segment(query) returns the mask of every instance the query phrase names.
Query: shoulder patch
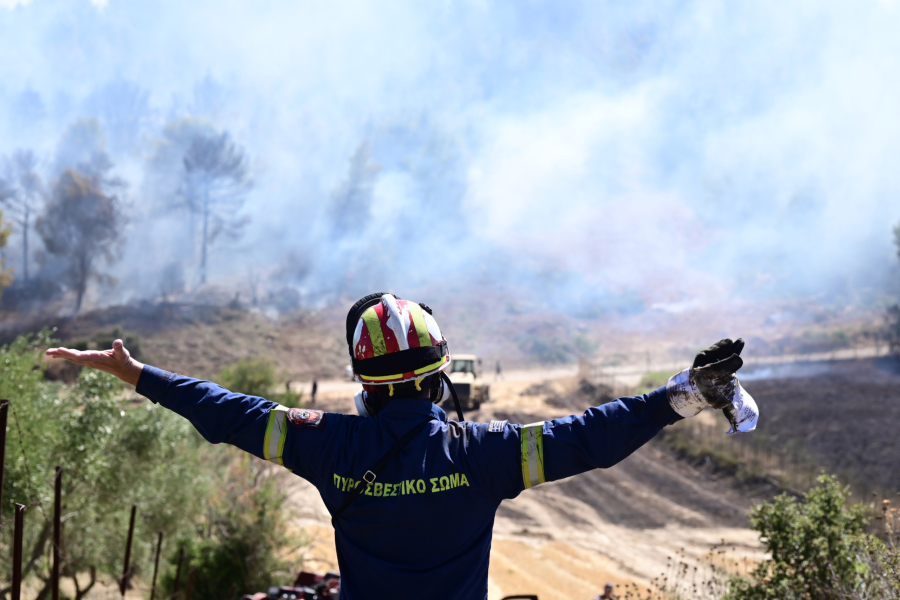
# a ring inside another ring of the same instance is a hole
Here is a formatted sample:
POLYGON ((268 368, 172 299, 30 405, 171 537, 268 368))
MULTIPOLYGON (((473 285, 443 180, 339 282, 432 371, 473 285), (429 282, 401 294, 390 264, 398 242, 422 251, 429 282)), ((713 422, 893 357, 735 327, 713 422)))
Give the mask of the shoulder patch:
POLYGON ((498 420, 492 420, 489 425, 488 432, 496 433, 499 432, 503 432, 509 420, 496 421, 498 420))
POLYGON ((320 428, 324 422, 325 414, 323 411, 300 408, 290 408, 287 414, 288 421, 295 427, 302 428, 320 428))

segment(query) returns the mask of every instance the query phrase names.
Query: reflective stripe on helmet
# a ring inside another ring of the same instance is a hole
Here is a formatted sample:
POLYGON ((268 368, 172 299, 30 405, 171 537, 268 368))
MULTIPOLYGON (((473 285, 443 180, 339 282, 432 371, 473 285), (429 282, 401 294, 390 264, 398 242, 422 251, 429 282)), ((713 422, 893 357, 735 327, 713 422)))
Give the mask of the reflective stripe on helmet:
POLYGON ((449 355, 444 357, 440 360, 432 364, 422 368, 414 370, 414 374, 421 375, 429 371, 436 369, 446 362, 448 362, 450 359, 449 355))
POLYGON ((408 302, 407 305, 419 343, 420 347, 432 346, 431 337, 428 331, 424 316, 424 311, 419 305, 412 302, 408 302))
POLYGON ((277 404, 270 412, 264 440, 263 450, 265 459, 281 466, 284 465, 282 458, 287 432, 287 421, 286 417, 288 408, 277 404))
POLYGON ((437 370, 443 365, 450 361, 450 356, 446 355, 440 360, 428 366, 409 372, 414 376, 406 377, 404 373, 382 376, 371 376, 357 373, 358 378, 363 382, 368 383, 397 383, 415 379, 423 376, 429 372, 437 370))
POLYGON ((543 454, 542 433, 544 421, 522 426, 520 433, 521 439, 521 454, 523 481, 526 489, 530 488, 545 482, 543 463, 543 454))
POLYGON ((362 318, 367 328, 372 345, 373 357, 381 356, 387 354, 386 346, 378 315, 373 306, 363 313, 362 318))

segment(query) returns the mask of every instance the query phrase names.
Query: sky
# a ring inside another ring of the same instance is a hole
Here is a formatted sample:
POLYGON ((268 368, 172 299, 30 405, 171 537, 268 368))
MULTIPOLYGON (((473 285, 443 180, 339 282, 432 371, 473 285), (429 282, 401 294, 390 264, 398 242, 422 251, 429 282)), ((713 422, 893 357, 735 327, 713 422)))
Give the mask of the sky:
MULTIPOLYGON (((239 238, 220 238, 210 249, 210 280, 217 285, 295 291, 303 300, 432 286, 469 294, 485 286, 500 293, 532 294, 574 312, 670 309, 732 297, 793 298, 876 305, 897 290, 900 273, 891 231, 900 216, 900 4, 886 1, 710 2, 675 1, 561 2, 311 2, 0 0, 0 155, 25 147, 38 153, 47 182, 59 176, 61 139, 79 119, 97 119, 124 190, 130 222, 118 262, 104 268, 121 282, 107 297, 116 301, 155 297, 176 272, 190 290, 198 287, 196 224, 173 205, 180 162, 172 132, 188 123, 226 133, 246 154, 254 182, 240 213, 250 219, 239 238)), ((5 252, 10 265, 20 263, 15 234, 5 252)))

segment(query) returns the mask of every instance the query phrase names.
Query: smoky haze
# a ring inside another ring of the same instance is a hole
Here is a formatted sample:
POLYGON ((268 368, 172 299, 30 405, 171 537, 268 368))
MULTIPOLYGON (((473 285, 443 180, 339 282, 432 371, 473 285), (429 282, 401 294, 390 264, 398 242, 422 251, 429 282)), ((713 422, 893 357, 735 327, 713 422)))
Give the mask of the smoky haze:
MULTIPOLYGON (((197 291, 206 272, 209 284, 287 304, 315 304, 381 290, 430 290, 432 297, 466 297, 486 288, 508 295, 527 295, 575 314, 632 313, 655 305, 692 306, 724 298, 821 298, 875 305, 900 282, 890 231, 900 218, 900 8, 896 1, 810 2, 531 2, 355 3, 0 0, 0 155, 33 150, 48 189, 64 170, 106 155, 129 213, 120 258, 102 267, 119 282, 105 290, 93 283, 93 303, 149 299, 197 291), (198 136, 226 144, 246 171, 233 190, 211 175, 212 192, 199 193, 185 174, 185 156, 198 136), (203 193, 220 203, 207 214, 209 231, 203 234, 203 193), (205 272, 201 264, 205 235, 209 254, 205 272)), ((54 275, 60 267, 31 235, 36 270, 54 275)), ((6 249, 7 262, 22 272, 18 230, 6 249)))

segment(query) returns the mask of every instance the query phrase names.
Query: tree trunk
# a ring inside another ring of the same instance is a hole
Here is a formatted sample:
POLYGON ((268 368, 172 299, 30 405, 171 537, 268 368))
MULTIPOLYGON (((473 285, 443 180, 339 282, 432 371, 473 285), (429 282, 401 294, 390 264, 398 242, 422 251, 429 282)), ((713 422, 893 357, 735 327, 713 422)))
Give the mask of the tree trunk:
POLYGON ((75 314, 79 312, 82 305, 83 298, 86 291, 87 280, 90 272, 89 265, 89 261, 86 256, 78 257, 78 263, 76 267, 75 280, 76 293, 77 297, 75 314))
POLYGON ((207 184, 204 190, 203 219, 202 244, 201 255, 201 285, 206 284, 207 268, 207 256, 208 234, 209 206, 209 188, 207 184))
POLYGON ((90 580, 86 588, 82 589, 79 585, 77 579, 77 575, 73 573, 72 578, 75 584, 76 592, 75 600, 82 600, 90 591, 94 586, 96 582, 96 568, 92 565, 89 570, 90 580))
POLYGON ((30 221, 29 207, 26 205, 24 213, 23 224, 23 264, 24 280, 27 284, 29 280, 28 255, 28 233, 30 221))

